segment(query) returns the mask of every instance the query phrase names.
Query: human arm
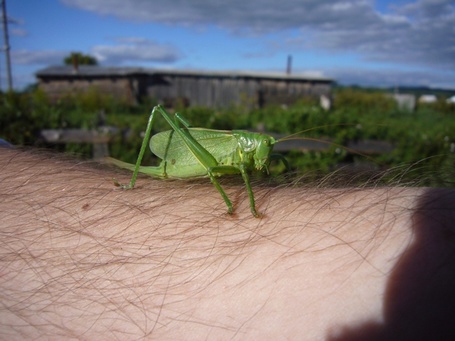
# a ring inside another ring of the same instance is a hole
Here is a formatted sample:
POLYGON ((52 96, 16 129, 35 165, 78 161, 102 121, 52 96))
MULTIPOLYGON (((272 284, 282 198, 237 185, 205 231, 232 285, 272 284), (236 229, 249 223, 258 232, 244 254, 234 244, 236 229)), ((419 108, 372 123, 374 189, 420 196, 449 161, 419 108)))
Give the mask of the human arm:
POLYGON ((447 190, 436 196, 429 189, 407 188, 335 189, 254 187, 259 209, 264 215, 262 219, 251 217, 247 196, 242 186, 226 186, 227 193, 235 201, 236 215, 226 215, 224 203, 210 183, 156 180, 142 177, 133 191, 115 190, 111 179, 130 175, 56 156, 4 149, 0 151, 1 276, 0 281, 2 334, 4 338, 66 337, 70 336, 91 339, 134 338, 153 337, 159 339, 294 339, 348 339, 366 332, 379 337, 394 328, 399 329, 397 311, 417 312, 408 300, 399 306, 394 305, 397 292, 420 292, 420 277, 433 273, 427 281, 442 275, 447 303, 454 297, 445 287, 455 284, 451 277, 455 261, 453 239, 453 191, 447 190), (414 259, 418 259, 422 274, 414 269, 414 259), (417 281, 413 284, 407 281, 409 270, 417 281), (433 220, 436 236, 428 226, 433 220), (403 280, 410 289, 399 286, 403 280))

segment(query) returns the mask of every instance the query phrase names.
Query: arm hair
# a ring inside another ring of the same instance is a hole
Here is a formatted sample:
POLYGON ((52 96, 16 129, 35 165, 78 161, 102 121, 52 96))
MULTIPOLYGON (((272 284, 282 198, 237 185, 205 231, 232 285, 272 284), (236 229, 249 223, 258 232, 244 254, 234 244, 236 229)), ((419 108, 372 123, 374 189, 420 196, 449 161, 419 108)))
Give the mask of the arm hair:
MULTIPOLYGON (((404 313, 423 319, 428 312, 413 307, 420 299, 430 300, 431 286, 420 285, 419 280, 433 283, 432 277, 449 284, 437 288, 445 297, 434 309, 442 312, 454 296, 448 289, 455 262, 454 233, 454 191, 395 187, 373 188, 302 188, 253 186, 259 210, 265 215, 260 219, 253 218, 249 210, 247 194, 242 186, 222 184, 237 210, 230 217, 219 194, 208 181, 166 181, 140 177, 135 190, 123 191, 113 187, 112 178, 128 178, 131 174, 93 164, 42 153, 3 149, 0 153, 0 232, 0 252, 1 338, 16 339, 73 337, 87 339, 137 338, 196 339, 316 339, 346 340, 358 338, 383 339, 390 334, 412 336, 412 318, 403 325, 397 322, 404 313)), ((415 328, 421 335, 435 326, 423 323, 415 328)), ((438 330, 449 333, 443 323, 438 330)))

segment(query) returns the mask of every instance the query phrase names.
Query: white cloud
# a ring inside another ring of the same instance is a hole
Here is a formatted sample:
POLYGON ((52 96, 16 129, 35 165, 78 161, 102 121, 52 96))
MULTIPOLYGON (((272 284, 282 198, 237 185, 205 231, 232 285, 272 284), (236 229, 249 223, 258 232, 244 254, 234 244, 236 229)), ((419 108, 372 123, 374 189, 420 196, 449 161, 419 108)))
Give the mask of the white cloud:
POLYGON ((374 9, 374 0, 258 0, 254 1, 234 0, 229 1, 183 0, 59 0, 66 5, 104 15, 111 15, 127 20, 187 26, 197 28, 214 25, 237 35, 255 34, 260 35, 279 31, 298 30, 306 36, 300 49, 317 48, 349 53, 359 53, 365 60, 384 61, 455 69, 455 9, 453 0, 422 0, 402 6, 393 5, 388 14, 383 14, 374 9))
MULTIPOLYGON (((181 52, 177 49, 170 45, 156 43, 146 39, 138 37, 120 37, 113 39, 114 44, 110 45, 100 45, 92 47, 88 54, 92 55, 101 63, 112 64, 133 63, 137 61, 144 62, 152 62, 171 63, 181 58, 181 52)), ((38 51, 30 50, 12 50, 11 58, 13 64, 20 65, 41 65, 62 64, 65 57, 69 55, 72 51, 42 50, 38 51)))
POLYGON ((160 62, 167 63, 174 62, 181 57, 181 53, 174 47, 170 45, 160 44, 143 38, 135 37, 122 37, 113 39, 119 44, 111 45, 99 45, 92 48, 91 52, 99 62, 103 62, 109 64, 129 63, 137 61, 146 62, 160 62))
POLYGON ((453 0, 418 0, 418 1, 407 4, 401 7, 397 7, 396 10, 407 15, 410 15, 422 18, 432 18, 444 16, 451 13, 453 16, 454 6, 455 6, 453 0))
POLYGON ((246 1, 242 0, 220 1, 195 0, 191 1, 181 0, 157 0, 151 1, 139 0, 59 0, 69 6, 97 13, 101 15, 110 15, 127 20, 162 23, 172 25, 192 26, 196 27, 209 24, 234 31, 241 29, 245 32, 265 33, 277 30, 298 28, 304 26, 323 26, 329 24, 350 25, 353 17, 357 17, 356 21, 370 19, 371 1, 361 0, 340 1, 316 0, 284 0, 280 1, 268 0, 246 1))
POLYGON ((25 29, 19 28, 10 28, 10 30, 9 30, 12 36, 23 37, 27 36, 28 34, 28 33, 25 29))
POLYGON ((67 51, 58 51, 52 50, 44 51, 22 50, 12 50, 11 57, 12 63, 22 65, 37 64, 41 65, 56 64, 62 64, 64 57, 70 53, 67 51))
POLYGON ((455 73, 448 75, 443 72, 412 71, 408 71, 393 69, 393 68, 376 70, 352 68, 345 68, 343 69, 336 69, 326 70, 325 72, 328 76, 337 80, 340 84, 347 85, 380 86, 386 87, 395 86, 425 86, 437 88, 453 88, 453 80, 455 77, 455 73))

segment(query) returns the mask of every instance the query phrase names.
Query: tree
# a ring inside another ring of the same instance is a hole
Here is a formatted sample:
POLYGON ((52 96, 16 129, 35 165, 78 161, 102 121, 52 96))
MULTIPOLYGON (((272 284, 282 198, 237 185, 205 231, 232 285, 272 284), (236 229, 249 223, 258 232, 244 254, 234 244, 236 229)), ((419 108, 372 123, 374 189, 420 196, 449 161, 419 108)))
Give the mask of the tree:
POLYGON ((64 64, 67 65, 73 65, 76 61, 78 65, 97 65, 98 63, 95 57, 88 55, 84 55, 83 53, 77 52, 72 52, 70 55, 64 58, 64 64))

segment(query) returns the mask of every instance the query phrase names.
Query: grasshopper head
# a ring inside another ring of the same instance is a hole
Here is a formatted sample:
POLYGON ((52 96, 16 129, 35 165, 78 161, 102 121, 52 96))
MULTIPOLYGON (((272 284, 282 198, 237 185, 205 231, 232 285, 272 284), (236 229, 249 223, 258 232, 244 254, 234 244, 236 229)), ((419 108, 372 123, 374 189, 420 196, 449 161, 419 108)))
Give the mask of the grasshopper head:
POLYGON ((262 134, 258 136, 258 143, 254 155, 254 159, 255 167, 258 171, 264 169, 268 172, 268 166, 270 162, 270 155, 273 149, 275 142, 276 142, 274 138, 270 136, 262 134))

